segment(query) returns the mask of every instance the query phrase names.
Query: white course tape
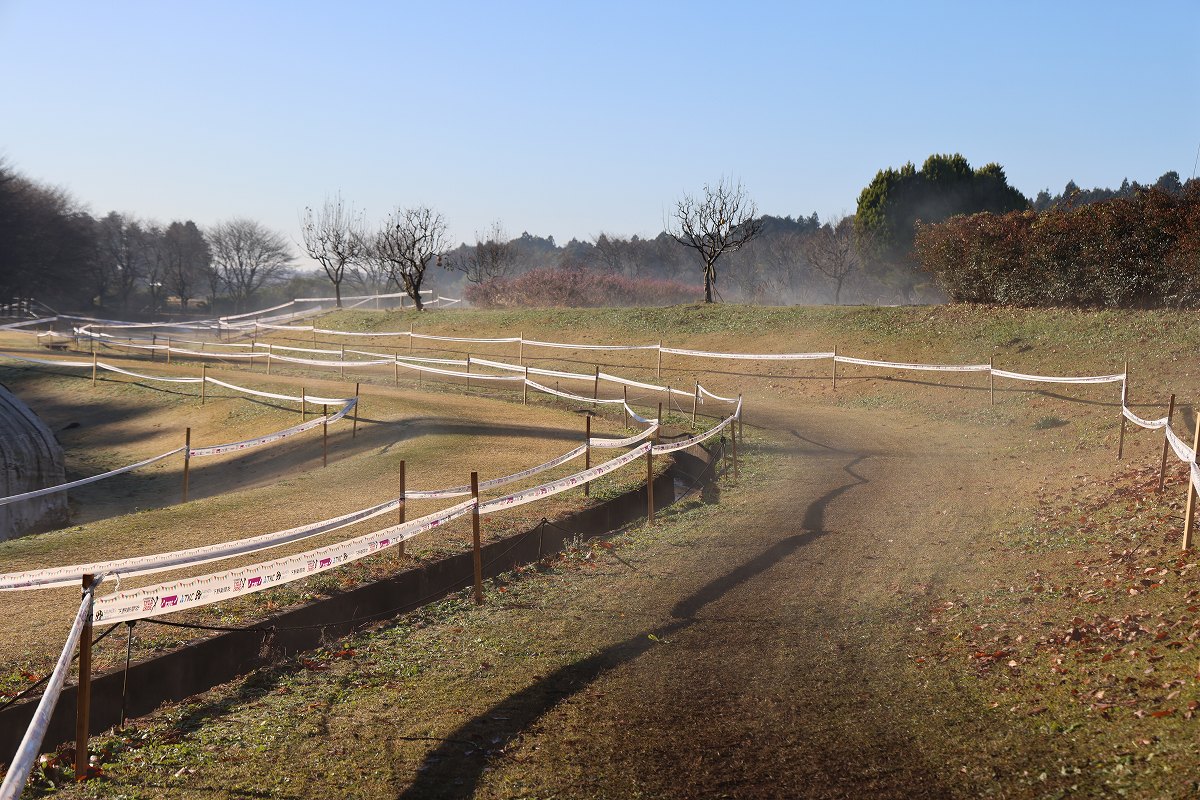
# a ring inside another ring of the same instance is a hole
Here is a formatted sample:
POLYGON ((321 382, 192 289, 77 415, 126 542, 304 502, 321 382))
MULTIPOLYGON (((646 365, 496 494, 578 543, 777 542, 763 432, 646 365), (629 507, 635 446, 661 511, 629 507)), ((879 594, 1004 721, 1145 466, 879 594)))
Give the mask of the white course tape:
POLYGON ((418 357, 395 354, 379 353, 370 351, 346 350, 346 352, 365 356, 387 359, 387 363, 397 360, 402 362, 429 363, 459 366, 466 366, 469 362, 465 359, 446 359, 440 358, 418 357))
POLYGON ((1169 425, 1164 428, 1167 441, 1178 458, 1182 461, 1187 462, 1191 462, 1195 460, 1195 452, 1182 440, 1181 440, 1169 425))
POLYGON ((258 536, 176 551, 92 563, 32 570, 0 575, 0 591, 7 591, 48 588, 78 584, 84 574, 113 575, 123 578, 155 573, 203 564, 273 548, 352 525, 394 510, 400 505, 398 498, 383 503, 336 517, 258 536))
POLYGON ((1194 462, 1190 464, 1190 475, 1192 486, 1194 487, 1198 494, 1200 494, 1200 465, 1194 462))
POLYGON ((97 361, 96 366, 101 369, 145 380, 175 383, 199 383, 203 380, 197 377, 179 378, 173 378, 147 375, 127 370, 102 362, 97 361))
POLYGON ((1125 380, 1126 376, 1122 374, 1078 377, 1067 377, 1045 376, 1019 373, 996 369, 991 369, 992 375, 1018 380, 1038 382, 1072 384, 1093 384, 1117 382, 1125 380))
POLYGON ((657 344, 645 345, 603 345, 560 343, 530 340, 523 340, 523 345, 548 348, 565 349, 609 351, 656 350, 660 348, 657 344))
POLYGON ((656 426, 660 424, 660 420, 656 419, 650 419, 642 417, 638 414, 629 406, 622 401, 626 413, 628 413, 631 418, 642 424, 656 426))
POLYGON ((63 484, 1 498, 0 505, 4 505, 59 492, 98 481, 134 470, 184 451, 184 447, 180 447, 133 464, 103 473, 63 484))
POLYGON ((733 404, 738 402, 738 398, 729 398, 717 395, 709 391, 702 386, 699 386, 699 391, 702 396, 706 396, 712 399, 733 404))
POLYGON ((614 399, 592 398, 586 397, 557 389, 552 389, 536 382, 528 379, 525 383, 530 387, 538 391, 580 402, 603 404, 623 404, 623 399, 619 398, 614 399))
POLYGON ((669 453, 684 449, 700 443, 712 437, 729 425, 736 419, 736 415, 732 415, 710 429, 690 438, 674 442, 654 445, 651 451, 656 455, 669 453))
MULTIPOLYGON (((665 392, 669 387, 638 382, 601 372, 598 375, 599 379, 624 385, 659 392, 665 392)), ((688 397, 692 397, 692 392, 674 388, 670 389, 671 394, 688 397)))
POLYGON ((408 335, 415 339, 476 343, 516 343, 521 342, 521 337, 489 338, 457 337, 442 336, 403 332, 405 333, 396 335, 408 335))
POLYGON ((572 380, 587 381, 591 382, 595 380, 595 374, 578 373, 515 365, 510 363, 471 357, 470 362, 499 369, 521 373, 572 380))
POLYGON ((92 362, 88 361, 75 361, 43 359, 7 354, 0 354, 4 358, 43 365, 66 367, 90 367, 92 362))
POLYGON ((589 439, 589 445, 594 448, 604 449, 609 448, 620 448, 630 446, 639 442, 653 435, 659 429, 659 425, 653 425, 642 432, 622 439, 594 438, 589 439))
POLYGON ((787 353, 783 354, 765 354, 714 352, 662 347, 661 353, 708 358, 748 360, 817 360, 833 358, 834 352, 787 353))
POLYGON ((58 316, 41 318, 0 325, 0 330, 16 330, 29 326, 48 323, 52 323, 58 320, 58 316))
MULTIPOLYGON (((520 472, 480 482, 478 486, 480 491, 498 487, 523 479, 561 465, 584 455, 587 446, 582 445, 558 457, 520 472)), ((430 499, 443 499, 467 495, 471 493, 470 484, 438 490, 422 490, 405 492, 405 500, 430 499)))
POLYGON ((949 365, 896 362, 864 359, 838 355, 833 358, 836 362, 840 363, 908 370, 959 372, 988 372, 992 370, 990 364, 974 365, 949 365))
POLYGON ((475 504, 474 498, 455 506, 415 520, 321 548, 244 567, 177 581, 118 592, 96 600, 93 621, 100 623, 113 623, 162 615, 200 607, 292 582, 374 554, 466 514, 475 504))
POLYGON ((1164 417, 1157 420, 1146 420, 1136 415, 1127 407, 1123 405, 1122 412, 1125 418, 1142 428, 1151 429, 1167 428, 1168 418, 1164 417))
POLYGON ((206 447, 192 448, 189 452, 189 457, 201 457, 219 455, 246 450, 273 443, 307 431, 325 424, 331 424, 343 418, 356 403, 352 398, 345 406, 336 413, 328 417, 320 417, 283 430, 252 439, 206 447))
POLYGON ((633 461, 647 452, 651 446, 648 442, 616 458, 607 461, 602 464, 564 478, 524 490, 480 504, 479 513, 482 515, 518 506, 580 486, 617 469, 633 461))

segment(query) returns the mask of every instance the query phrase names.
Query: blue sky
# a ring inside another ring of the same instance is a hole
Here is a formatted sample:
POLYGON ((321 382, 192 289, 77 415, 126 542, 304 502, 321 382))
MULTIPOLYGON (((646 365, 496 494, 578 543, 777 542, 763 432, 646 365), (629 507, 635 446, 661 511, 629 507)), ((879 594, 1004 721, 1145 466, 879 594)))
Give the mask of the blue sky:
POLYGON ((117 210, 163 221, 192 218, 202 226, 234 216, 251 216, 298 240, 298 213, 337 190, 375 220, 395 206, 430 205, 444 213, 455 239, 468 241, 498 218, 513 236, 525 230, 564 241, 606 233, 653 235, 676 198, 724 175, 740 178, 763 212, 781 215, 853 213, 858 194, 878 169, 941 152, 961 152, 976 166, 997 160, 1015 186, 1030 196, 1045 187, 1115 185, 1124 177, 1149 182, 1170 169, 1190 177, 1200 140, 1200 2, 1122 3, 705 3, 229 2, 0 0, 0 157, 32 178, 64 187, 97 214, 117 210))

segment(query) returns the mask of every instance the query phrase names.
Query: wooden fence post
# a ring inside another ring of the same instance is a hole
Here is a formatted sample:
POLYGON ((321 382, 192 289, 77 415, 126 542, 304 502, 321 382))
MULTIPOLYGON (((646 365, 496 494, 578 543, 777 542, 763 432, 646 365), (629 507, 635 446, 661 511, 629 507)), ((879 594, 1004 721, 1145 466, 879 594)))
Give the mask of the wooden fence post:
POLYGON ((653 526, 655 522, 654 503, 654 479, 653 456, 653 446, 658 442, 658 434, 656 430, 651 439, 651 447, 647 449, 646 455, 647 477, 647 524, 653 526))
POLYGON ((78 644, 78 677, 77 698, 75 772, 76 780, 86 779, 89 763, 88 746, 89 738, 92 659, 92 636, 93 632, 92 607, 94 602, 93 575, 85 574, 82 578, 83 594, 88 597, 88 610, 78 644))
POLYGON ((662 340, 660 339, 658 343, 656 367, 656 379, 661 379, 662 348, 662 340))
POLYGON ((989 371, 988 375, 989 379, 989 405, 990 407, 994 406, 994 363, 995 359, 993 355, 989 362, 989 371))
POLYGON ((268 342, 267 346, 267 350, 266 359, 267 363, 266 372, 270 376, 272 368, 273 353, 272 344, 268 342))
POLYGON ((409 339, 409 352, 411 353, 413 350, 413 323, 410 322, 409 339))
POLYGON ((323 468, 327 466, 328 438, 328 406, 323 404, 322 409, 323 418, 322 422, 323 438, 323 451, 322 455, 323 459, 323 468))
POLYGON ((398 348, 395 355, 394 364, 394 385, 398 387, 399 385, 399 376, 400 372, 399 367, 400 363, 399 352, 398 348))
MULTIPOLYGON (((149 359, 152 363, 155 359, 155 350, 157 347, 157 335, 152 333, 152 344, 149 350, 149 359)), ((132 337, 129 338, 132 340, 132 337)))
POLYGON ((731 441, 734 477, 736 480, 740 478, 738 457, 737 444, 739 436, 738 425, 736 418, 730 426, 731 435, 730 437, 731 441))
POLYGON ((698 406, 700 391, 700 386, 697 381, 693 397, 692 420, 693 429, 697 426, 697 420, 698 406))
POLYGON ((471 489, 472 495, 475 500, 475 504, 472 510, 473 563, 474 571, 474 602, 478 605, 483 605, 482 568, 479 504, 478 472, 471 472, 471 489))
POLYGON ((1192 478, 1191 470, 1196 461, 1196 451, 1200 446, 1200 414, 1197 414, 1195 432, 1193 440, 1193 458, 1190 463, 1186 478, 1188 490, 1182 547, 1185 551, 1190 548, 1192 539, 1192 531, 1194 518, 1196 494, 1192 478))
MULTIPOLYGON (((398 524, 403 524, 406 520, 406 461, 402 459, 399 465, 399 493, 398 516, 398 524)), ((404 556, 405 546, 405 542, 402 538, 398 544, 397 555, 399 559, 404 556)))
POLYGON ((96 384, 97 374, 97 354, 93 348, 92 355, 92 385, 94 388, 96 384))
POLYGON ((356 381, 355 388, 355 404, 353 410, 353 414, 352 421, 353 425, 352 430, 352 439, 356 438, 357 427, 359 406, 360 390, 360 383, 356 381))
MULTIPOLYGON (((1166 436, 1164 430, 1164 440, 1160 465, 1160 471, 1157 491, 1162 492, 1164 488, 1165 476, 1165 471, 1170 443, 1166 436)), ((1171 427, 1175 403, 1175 396, 1172 392, 1170 396, 1167 418, 1167 428, 1171 427)))
POLYGON ((202 405, 204 405, 206 401, 206 388, 207 384, 206 371, 206 363, 202 363, 201 386, 201 397, 202 405))
MULTIPOLYGON (((590 451, 591 427, 591 414, 585 415, 585 470, 590 469, 591 463, 590 451)), ((583 493, 585 497, 590 496, 590 481, 584 483, 583 488, 583 493)))
POLYGON ((1118 452, 1118 462, 1123 458, 1123 448, 1127 425, 1127 419, 1125 415, 1125 410, 1128 405, 1128 362, 1126 361, 1124 365, 1124 377, 1122 381, 1121 394, 1120 429, 1118 452))
POLYGON ((345 351, 345 346, 343 343, 340 347, 339 378, 344 377, 345 351))
POLYGON ((188 502, 190 469, 190 457, 191 428, 187 427, 185 433, 184 461, 183 472, 183 479, 182 502, 188 502))
POLYGON ((832 387, 834 391, 836 391, 837 379, 837 359, 838 349, 836 343, 833 348, 832 369, 832 387))
POLYGON ((529 376, 529 371, 527 366, 525 368, 524 380, 522 386, 522 401, 523 405, 527 405, 527 396, 529 376))
POLYGON ((302 421, 303 423, 306 419, 306 390, 302 385, 300 392, 302 421))
POLYGON ((594 385, 593 400, 598 399, 599 378, 600 370, 599 366, 596 364, 595 369, 594 385))
POLYGON ((168 335, 166 338, 166 362, 169 366, 171 363, 171 345, 170 338, 168 335))

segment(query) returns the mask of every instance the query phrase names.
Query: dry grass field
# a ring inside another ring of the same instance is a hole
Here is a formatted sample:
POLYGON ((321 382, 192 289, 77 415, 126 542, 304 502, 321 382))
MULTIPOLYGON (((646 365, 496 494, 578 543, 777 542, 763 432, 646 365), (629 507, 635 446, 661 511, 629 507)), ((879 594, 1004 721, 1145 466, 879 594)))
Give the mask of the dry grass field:
MULTIPOLYGON (((841 366, 834 391, 828 362, 710 362, 664 355, 660 382, 745 395, 747 446, 741 479, 723 483, 718 502, 684 501, 652 528, 639 526, 490 584, 483 608, 456 597, 161 711, 95 743, 105 753, 103 778, 58 790, 66 796, 121 797, 1192 797, 1200 784, 1194 713, 1200 706, 1195 639, 1200 617, 1193 552, 1179 553, 1184 469, 1172 462, 1164 493, 1155 492, 1162 436, 1131 430, 1117 462, 1119 395, 1116 385, 1048 386, 997 380, 992 406, 986 377, 841 366)), ((1131 406, 1145 418, 1162 416, 1170 393, 1178 393, 1175 428, 1185 439, 1195 421, 1194 332, 1187 315, 1166 313, 1022 312, 976 308, 772 309, 682 307, 667 309, 425 314, 414 322, 417 332, 617 343, 658 342, 695 349, 762 352, 821 350, 900 361, 988 363, 1016 371, 1066 375, 1117 373, 1129 359, 1131 406)), ((183 506, 105 517, 73 530, 4 545, 4 563, 49 563, 119 533, 136 549, 148 542, 137 518, 161 514, 159 527, 188 526, 189 510, 209 516, 188 535, 204 536, 218 519, 260 531, 295 523, 313 508, 350 509, 337 486, 353 480, 386 496, 382 465, 405 456, 435 483, 459 482, 463 452, 474 450, 528 465, 571 446, 567 439, 446 433, 445 424, 577 430, 569 404, 540 400, 528 410, 512 392, 400 382, 385 369, 344 378, 363 382, 368 444, 338 433, 337 460, 322 471, 309 450, 271 480, 269 450, 253 485, 221 487, 214 473, 207 496, 183 506), (427 435, 403 438, 403 420, 429 415, 441 421, 427 435)), ((406 331, 412 315, 342 312, 321 320, 324 328, 406 331)), ((653 352, 600 352, 601 369, 647 381, 658 368, 653 352)), ((593 354, 526 349, 527 362, 592 372, 593 354)), ((44 380, 4 371, 0 379, 33 398, 44 380)), ((473 355, 516 359, 515 345, 471 345, 473 355)), ((297 368, 270 379, 331 391, 297 368)), ((70 599, 66 591, 33 611, 45 622, 70 599)), ((32 595, 5 595, 5 606, 29 606, 32 595)), ((24 647, 33 626, 11 629, 24 647)), ((408 347, 400 339, 363 348, 408 347)))

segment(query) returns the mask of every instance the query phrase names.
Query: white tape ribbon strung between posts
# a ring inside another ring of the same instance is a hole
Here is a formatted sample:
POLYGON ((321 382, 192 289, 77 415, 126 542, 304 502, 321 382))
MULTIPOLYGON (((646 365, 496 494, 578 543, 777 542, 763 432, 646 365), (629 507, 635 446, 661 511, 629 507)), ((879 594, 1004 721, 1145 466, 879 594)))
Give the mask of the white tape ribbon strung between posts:
POLYGON ((1195 458, 1195 451, 1180 438, 1169 425, 1164 428, 1166 438, 1177 457, 1184 462, 1192 462, 1195 458))
POLYGON ((465 359, 449 359, 425 357, 419 357, 395 354, 379 353, 370 351, 346 350, 347 353, 387 359, 387 363, 392 363, 393 360, 401 362, 428 363, 461 366, 466 366, 469 362, 465 359))
POLYGON ((113 623, 162 615, 204 606, 289 583, 375 554, 422 533, 439 527, 469 512, 476 502, 473 498, 455 506, 418 519, 334 544, 301 553, 243 567, 192 578, 114 593, 96 600, 93 620, 99 623, 113 623))
POLYGON ((698 386, 699 392, 701 395, 716 400, 733 404, 738 402, 738 398, 729 398, 717 395, 709 391, 702 386, 698 386))
POLYGON ((660 348, 657 344, 643 345, 605 345, 561 343, 532 340, 521 340, 525 346, 561 349, 611 351, 656 350, 660 348))
POLYGON ((18 330, 25 327, 41 324, 49 324, 59 320, 59 316, 53 316, 0 325, 0 330, 18 330))
POLYGON ((398 335, 407 335, 415 339, 475 343, 517 343, 522 341, 520 337, 488 338, 460 337, 453 337, 414 333, 405 332, 398 335))
POLYGON ((174 383, 200 383, 202 378, 195 377, 173 378, 147 375, 131 371, 102 362, 97 361, 96 365, 98 368, 143 380, 174 383))
POLYGON ((0 800, 19 800, 33 767, 36 762, 53 713, 72 663, 75 650, 88 617, 88 611, 92 604, 94 586, 85 591, 62 650, 37 707, 0 786, 0 800))
POLYGON ((1093 384, 1108 383, 1124 381, 1126 377, 1124 373, 1111 375, 1073 377, 1045 376, 1019 373, 997 369, 991 369, 991 373, 995 376, 1025 381, 1068 384, 1093 384))
POLYGON ((531 367, 527 367, 509 363, 479 358, 471 357, 469 362, 476 364, 514 372, 523 373, 528 372, 528 374, 555 378, 593 382, 595 378, 594 374, 579 373, 531 367))
POLYGON ((622 404, 625 402, 620 398, 610 399, 586 397, 557 389, 550 388, 531 380, 524 381, 529 387, 541 392, 580 402, 599 404, 622 404))
MULTIPOLYGON (((580 446, 556 458, 519 472, 481 482, 477 485, 480 491, 498 487, 523 479, 569 462, 584 455, 586 448, 585 444, 580 446)), ((472 493, 470 484, 438 490, 427 490, 405 491, 405 500, 438 499, 444 499, 466 495, 472 493)))
POLYGON ((1192 484, 1196 491, 1200 494, 1200 465, 1194 462, 1190 464, 1190 476, 1192 484))
POLYGON ((48 568, 0 575, 0 591, 12 591, 51 588, 78 584, 84 574, 119 576, 124 578, 161 572, 203 564, 273 548, 359 523, 396 509, 401 501, 397 498, 368 508, 300 526, 247 538, 187 549, 92 563, 48 568))
POLYGON ((988 372, 993 370, 989 364, 973 365, 949 365, 883 361, 866 359, 837 355, 833 359, 839 363, 851 364, 905 370, 960 372, 988 372))
POLYGON ((699 444, 717 434, 732 423, 736 419, 736 415, 731 415, 712 428, 695 436, 680 441, 654 445, 651 451, 656 455, 665 454, 681 450, 699 444))
POLYGON ((343 418, 357 402, 352 399, 336 413, 327 417, 322 416, 289 428, 259 437, 230 443, 206 447, 192 448, 189 452, 189 456, 193 458, 226 454, 246 450, 280 441, 295 435, 311 430, 324 424, 332 424, 343 418))
POLYGON ((580 486, 616 470, 643 455, 650 449, 650 443, 644 444, 618 457, 605 462, 600 465, 569 476, 480 504, 479 513, 483 515, 518 506, 580 486))
POLYGON ((714 352, 665 347, 659 348, 662 353, 696 357, 741 360, 821 360, 835 357, 833 352, 788 353, 782 354, 765 354, 714 352))
POLYGON ((628 405, 621 401, 626 413, 634 420, 642 424, 658 426, 662 422, 658 419, 650 419, 642 417, 638 414, 628 405))
POLYGON ((392 364, 394 360, 392 357, 370 361, 333 359, 327 360, 299 358, 295 357, 278 355, 271 352, 259 352, 257 356, 290 363, 297 363, 306 365, 323 367, 370 366, 392 364))
POLYGON ((1123 406, 1122 411, 1125 418, 1142 428, 1149 429, 1167 428, 1168 418, 1164 417, 1156 420, 1146 420, 1138 416, 1126 406, 1123 406))
POLYGON ((511 381, 522 381, 524 376, 501 376, 448 370, 407 363, 398 359, 394 362, 390 361, 387 363, 394 363, 400 367, 421 372, 474 380, 511 381))
POLYGON ((43 365, 63 367, 73 367, 77 368, 90 367, 92 362, 88 361, 76 361, 45 359, 14 355, 13 354, 0 354, 3 358, 43 365))
MULTIPOLYGON (((645 389, 658 392, 662 392, 667 391, 668 387, 634 381, 605 373, 600 371, 597 376, 602 380, 632 387, 645 389)), ((671 394, 687 397, 691 397, 693 392, 674 388, 670 388, 671 394)))
POLYGON ((355 398, 331 398, 307 395, 301 396, 295 396, 256 390, 222 381, 215 378, 206 376, 205 380, 209 383, 236 391, 255 396, 299 403, 304 402, 317 405, 344 405, 352 402, 355 398))
POLYGON ((70 482, 6 497, 0 499, 0 506, 68 490, 73 488, 102 480, 140 468, 184 451, 183 446, 127 466, 96 475, 70 482))
POLYGON ((632 436, 621 439, 598 438, 594 437, 589 439, 589 445, 594 448, 604 449, 611 448, 618 448, 630 446, 650 437, 659 430, 659 425, 654 425, 641 432, 632 436))

